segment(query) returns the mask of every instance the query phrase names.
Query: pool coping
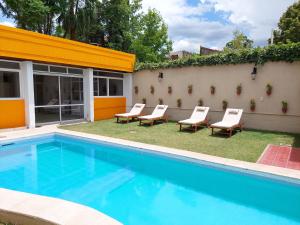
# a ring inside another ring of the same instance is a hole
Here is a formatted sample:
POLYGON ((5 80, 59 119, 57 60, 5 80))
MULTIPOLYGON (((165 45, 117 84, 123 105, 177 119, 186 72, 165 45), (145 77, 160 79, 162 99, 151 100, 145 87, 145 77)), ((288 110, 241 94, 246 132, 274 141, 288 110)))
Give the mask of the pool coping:
MULTIPOLYGON (((183 150, 160 146, 142 143, 104 136, 60 129, 55 125, 40 128, 36 128, 24 131, 14 131, 5 133, 6 137, 0 139, 0 144, 15 140, 25 139, 35 137, 41 137, 54 134, 73 137, 85 140, 100 142, 106 142, 135 148, 140 151, 146 151, 152 153, 165 155, 171 157, 213 166, 237 171, 260 176, 268 177, 272 179, 277 179, 298 184, 300 184, 300 171, 260 164, 224 158, 183 150)), ((51 210, 51 207, 46 207, 41 211, 39 206, 46 198, 46 203, 48 202, 47 197, 35 195, 31 195, 34 197, 27 198, 28 203, 23 204, 25 208, 18 209, 18 207, 7 207, 11 205, 10 200, 4 201, 4 203, 0 202, 0 211, 4 209, 12 210, 12 212, 23 214, 43 219, 51 219, 51 222, 63 225, 87 225, 85 224, 94 225, 122 225, 119 222, 100 212, 89 207, 59 199, 54 199, 61 202, 65 202, 65 204, 61 203, 61 209, 54 212, 51 217, 44 217, 48 215, 44 211, 51 210), (85 216, 79 222, 76 214, 69 213, 69 206, 72 211, 72 207, 77 208, 73 210, 79 210, 74 204, 83 209, 80 215, 84 215, 83 211, 89 213, 100 219, 95 220, 91 220, 85 216), (64 217, 68 217, 69 221, 75 221, 71 223, 66 223, 67 219, 64 217), (34 202, 29 201, 35 198, 34 202), (97 220, 101 221, 99 224, 97 220)), ((20 195, 27 195, 27 193, 18 192, 0 188, 0 200, 2 197, 8 196, 12 197, 20 195)))

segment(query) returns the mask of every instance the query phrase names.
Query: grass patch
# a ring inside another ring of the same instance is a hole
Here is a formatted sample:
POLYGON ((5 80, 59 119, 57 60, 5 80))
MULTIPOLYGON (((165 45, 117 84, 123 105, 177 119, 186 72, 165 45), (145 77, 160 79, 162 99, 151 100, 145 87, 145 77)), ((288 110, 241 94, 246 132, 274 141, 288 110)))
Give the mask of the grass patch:
POLYGON ((234 159, 252 162, 256 162, 263 151, 267 144, 286 145, 288 144, 296 147, 300 147, 300 134, 294 134, 252 130, 247 130, 242 132, 238 132, 230 138, 221 135, 211 136, 210 133, 210 129, 204 128, 195 133, 186 131, 182 132, 178 132, 178 126, 175 122, 171 122, 162 124, 158 124, 151 127, 147 126, 138 126, 138 122, 134 122, 127 124, 118 124, 113 120, 104 120, 91 123, 87 123, 74 125, 70 125, 59 127, 63 129, 95 134, 123 139, 145 143, 175 148, 217 156, 234 159))

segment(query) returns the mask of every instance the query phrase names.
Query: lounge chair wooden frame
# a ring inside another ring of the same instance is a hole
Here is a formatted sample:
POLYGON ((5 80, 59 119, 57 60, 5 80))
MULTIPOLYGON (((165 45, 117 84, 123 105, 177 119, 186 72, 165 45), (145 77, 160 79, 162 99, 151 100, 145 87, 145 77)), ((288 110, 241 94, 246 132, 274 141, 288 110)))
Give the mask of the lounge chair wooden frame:
POLYGON ((179 127, 179 131, 182 131, 183 129, 183 125, 187 125, 191 127, 191 128, 195 133, 198 129, 198 127, 205 126, 208 128, 209 126, 209 121, 210 120, 206 119, 205 120, 198 123, 192 124, 178 123, 180 122, 176 123, 181 127, 179 127))
POLYGON ((152 126, 154 125, 155 121, 163 121, 167 123, 168 121, 168 117, 169 116, 165 115, 161 117, 152 118, 150 119, 138 118, 139 120, 139 125, 146 124, 146 123, 142 121, 149 121, 148 124, 150 124, 152 126))
POLYGON ((240 131, 241 133, 243 129, 243 123, 240 123, 236 125, 229 128, 228 127, 224 127, 214 126, 212 125, 210 126, 211 130, 211 135, 214 135, 214 130, 215 128, 223 130, 227 131, 225 132, 227 133, 223 132, 224 134, 228 134, 229 137, 231 137, 234 130, 236 130, 236 129, 240 131))

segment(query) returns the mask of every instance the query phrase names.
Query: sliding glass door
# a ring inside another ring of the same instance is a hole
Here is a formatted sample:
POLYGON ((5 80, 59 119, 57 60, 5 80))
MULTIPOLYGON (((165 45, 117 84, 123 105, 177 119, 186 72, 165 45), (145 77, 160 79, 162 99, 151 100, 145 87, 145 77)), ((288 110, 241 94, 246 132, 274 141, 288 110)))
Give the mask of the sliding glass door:
POLYGON ((34 84, 35 106, 35 115, 37 124, 60 122, 72 120, 78 120, 84 118, 83 84, 83 77, 78 77, 54 75, 34 74, 34 84))

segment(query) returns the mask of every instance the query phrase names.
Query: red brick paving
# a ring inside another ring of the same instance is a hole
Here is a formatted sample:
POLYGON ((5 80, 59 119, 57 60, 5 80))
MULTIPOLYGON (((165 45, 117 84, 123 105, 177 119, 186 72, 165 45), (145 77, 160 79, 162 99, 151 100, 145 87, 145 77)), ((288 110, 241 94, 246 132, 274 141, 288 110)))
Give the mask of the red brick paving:
POLYGON ((300 148, 294 148, 290 146, 281 146, 269 145, 265 151, 263 153, 257 163, 268 165, 293 169, 300 170, 300 148))

